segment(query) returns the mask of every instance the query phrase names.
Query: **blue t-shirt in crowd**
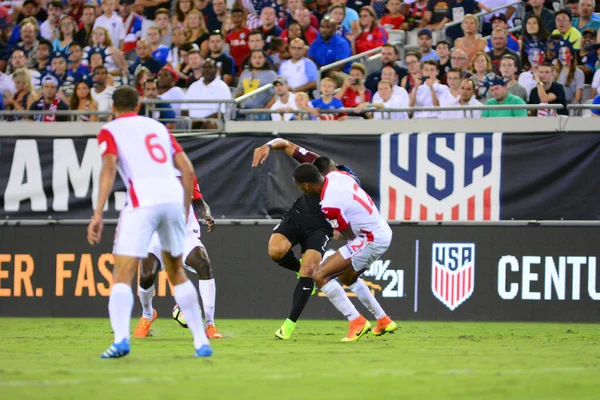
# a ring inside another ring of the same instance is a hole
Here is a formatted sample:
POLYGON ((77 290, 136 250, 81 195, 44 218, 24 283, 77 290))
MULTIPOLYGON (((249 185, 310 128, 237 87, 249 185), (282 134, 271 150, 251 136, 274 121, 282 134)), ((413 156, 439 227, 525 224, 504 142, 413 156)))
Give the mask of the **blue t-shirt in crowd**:
MULTIPOLYGON (((314 60, 318 67, 320 67, 346 58, 352 56, 350 45, 348 41, 340 36, 335 35, 327 42, 325 42, 319 33, 318 37, 309 48, 308 57, 314 60)), ((347 63, 343 70, 344 72, 348 73, 350 69, 350 63, 347 63)))
MULTIPOLYGON (((598 95, 593 99, 593 103, 592 104, 596 105, 600 105, 600 95, 598 95)), ((592 109, 591 112, 596 115, 599 116, 600 116, 600 109, 592 109)))
POLYGON ((152 52, 152 58, 160 62, 163 66, 167 64, 167 60, 170 50, 170 48, 164 45, 160 45, 157 49, 152 52))

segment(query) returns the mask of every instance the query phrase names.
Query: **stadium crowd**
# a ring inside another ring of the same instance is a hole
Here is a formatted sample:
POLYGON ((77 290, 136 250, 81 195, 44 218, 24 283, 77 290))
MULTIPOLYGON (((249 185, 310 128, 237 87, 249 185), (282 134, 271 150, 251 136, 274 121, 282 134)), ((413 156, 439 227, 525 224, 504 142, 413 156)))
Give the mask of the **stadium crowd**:
MULTIPOLYGON (((0 2, 0 110, 60 110, 103 111, 107 114, 77 114, 80 121, 109 120, 114 88, 126 84, 134 86, 145 99, 161 99, 168 104, 147 104, 140 113, 150 113, 173 128, 181 115, 200 120, 214 118, 226 107, 219 103, 185 104, 195 100, 231 100, 270 84, 274 87, 244 101, 245 109, 272 109, 279 113, 239 115, 235 118, 266 120, 374 118, 470 118, 568 114, 567 109, 455 111, 384 112, 392 108, 494 104, 577 104, 593 98, 593 104, 600 104, 600 63, 600 14, 595 0, 529 0, 512 7, 513 0, 309 0, 123 0, 28 0, 0 2), (370 63, 349 63, 327 70, 319 80, 318 68, 379 47, 381 64, 373 69, 370 63), (354 109, 348 114, 330 114, 323 109, 354 109), (584 98, 584 85, 591 85, 591 92, 584 98), (406 43, 408 37, 416 37, 415 46, 406 43), (404 40, 391 40, 402 30, 404 40), (473 16, 479 12, 490 12, 480 17, 473 16)), ((46 122, 68 120, 69 116, 40 114, 28 118, 46 122)), ((6 121, 28 117, 3 115, 6 121)), ((212 121, 205 120, 196 126, 211 127, 212 121)))

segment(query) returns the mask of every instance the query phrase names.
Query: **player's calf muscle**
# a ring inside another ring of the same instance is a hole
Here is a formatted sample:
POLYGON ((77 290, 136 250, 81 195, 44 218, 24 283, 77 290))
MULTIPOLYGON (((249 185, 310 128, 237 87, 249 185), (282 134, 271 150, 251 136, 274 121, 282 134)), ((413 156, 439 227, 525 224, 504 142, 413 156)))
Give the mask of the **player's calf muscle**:
POLYGON ((206 280, 213 279, 213 275, 212 270, 211 263, 206 250, 200 247, 196 247, 188 256, 185 261, 185 263, 194 269, 197 273, 200 280, 206 280))
POLYGON ((139 284, 141 288, 146 289, 150 288, 154 283, 158 274, 160 267, 160 263, 158 259, 154 255, 150 253, 148 257, 142 260, 140 268, 140 279, 139 284))

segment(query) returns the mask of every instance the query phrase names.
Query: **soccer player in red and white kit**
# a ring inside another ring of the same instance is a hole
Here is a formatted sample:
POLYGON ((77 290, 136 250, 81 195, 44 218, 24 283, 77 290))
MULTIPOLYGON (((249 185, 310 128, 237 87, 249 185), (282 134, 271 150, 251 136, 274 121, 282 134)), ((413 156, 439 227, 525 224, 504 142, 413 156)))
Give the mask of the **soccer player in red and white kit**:
MULTIPOLYGON (((370 330, 371 325, 357 310, 347 297, 344 290, 338 281, 356 281, 360 275, 385 253, 391 243, 392 230, 380 214, 370 197, 358 184, 352 176, 337 169, 332 161, 328 159, 330 167, 320 172, 314 164, 306 163, 299 165, 294 171, 293 176, 296 184, 305 194, 319 194, 321 200, 320 205, 324 216, 348 243, 324 261, 314 273, 313 278, 316 284, 332 303, 350 322, 349 332, 342 341, 357 341, 370 330)), ((374 331, 378 335, 395 331, 398 327, 385 313, 373 296, 371 302, 364 305, 377 317, 377 326, 374 331)), ((364 290, 368 290, 365 284, 364 290)))
MULTIPOLYGON (((215 228, 215 222, 211 215, 209 207, 202 195, 196 178, 194 178, 194 188, 186 228, 186 235, 182 259, 184 267, 190 271, 198 274, 199 280, 199 292, 202 299, 202 303, 206 324, 206 333, 209 339, 224 338, 215 327, 214 317, 215 309, 216 288, 212 270, 212 266, 206 250, 200 239, 200 227, 195 209, 199 209, 202 216, 206 222, 208 232, 212 232, 215 228)), ((134 332, 134 338, 148 337, 151 326, 158 316, 152 305, 152 301, 154 293, 154 284, 159 272, 165 267, 162 259, 160 241, 156 232, 152 237, 148 252, 148 257, 142 260, 140 271, 138 294, 142 307, 142 315, 134 332)))
POLYGON ((190 162, 180 146, 163 124, 150 118, 137 115, 139 108, 137 89, 127 86, 123 86, 114 91, 112 109, 116 118, 101 129, 98 139, 103 161, 97 205, 87 231, 88 242, 92 245, 100 243, 103 227, 103 210, 111 191, 117 170, 127 188, 127 204, 120 214, 114 241, 115 264, 113 271, 113 283, 109 299, 109 316, 114 335, 114 342, 101 356, 101 358, 116 358, 125 356, 130 353, 129 329, 134 300, 131 283, 137 270, 139 259, 148 256, 148 246, 154 232, 158 233, 168 277, 174 288, 175 299, 186 318, 194 339, 195 356, 206 357, 213 354, 205 333, 199 306, 198 296, 193 285, 186 277, 182 264, 185 236, 185 223, 192 198, 194 173, 190 162), (173 165, 181 172, 181 184, 177 178, 173 165))

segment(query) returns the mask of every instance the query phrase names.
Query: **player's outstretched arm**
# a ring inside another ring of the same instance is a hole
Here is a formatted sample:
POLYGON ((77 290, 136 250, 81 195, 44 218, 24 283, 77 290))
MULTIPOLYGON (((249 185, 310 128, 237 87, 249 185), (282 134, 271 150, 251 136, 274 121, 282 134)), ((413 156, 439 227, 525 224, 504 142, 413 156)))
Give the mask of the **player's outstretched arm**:
POLYGON ((252 165, 254 167, 263 164, 266 159, 267 159, 271 149, 276 150, 283 150, 291 157, 301 163, 313 161, 320 156, 297 145, 290 141, 281 138, 277 138, 270 141, 264 145, 255 149, 252 165))
POLYGON ((209 206, 203 198, 199 198, 192 201, 192 203, 197 214, 200 209, 200 214, 205 221, 207 225, 207 231, 212 232, 216 227, 215 222, 211 214, 211 211, 209 206))
POLYGON ((181 151, 175 153, 173 160, 175 166, 181 173, 181 181, 184 188, 184 205, 186 212, 186 221, 188 216, 188 215, 192 197, 194 189, 194 180, 195 174, 191 163, 185 152, 181 151))
POLYGON ((94 245, 100 242, 103 226, 103 222, 102 217, 104 208, 113 186, 117 170, 117 155, 110 153, 106 153, 103 158, 103 162, 100 177, 100 184, 96 208, 92 220, 88 226, 87 235, 88 242, 92 245, 94 245))

